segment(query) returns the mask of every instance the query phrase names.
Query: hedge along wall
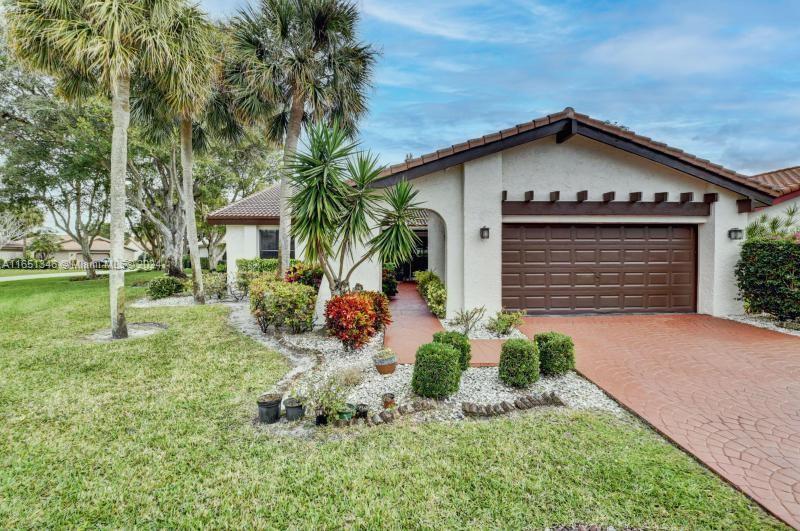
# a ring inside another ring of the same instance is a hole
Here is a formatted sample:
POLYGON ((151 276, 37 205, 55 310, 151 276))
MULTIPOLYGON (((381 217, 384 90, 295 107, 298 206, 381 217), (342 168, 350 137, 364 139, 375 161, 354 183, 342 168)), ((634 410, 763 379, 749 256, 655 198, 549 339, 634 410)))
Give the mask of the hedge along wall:
POLYGON ((752 312, 764 312, 772 315, 782 321, 792 320, 800 318, 800 243, 791 240, 769 239, 747 240, 742 247, 740 260, 737 265, 735 272, 740 293, 752 312))

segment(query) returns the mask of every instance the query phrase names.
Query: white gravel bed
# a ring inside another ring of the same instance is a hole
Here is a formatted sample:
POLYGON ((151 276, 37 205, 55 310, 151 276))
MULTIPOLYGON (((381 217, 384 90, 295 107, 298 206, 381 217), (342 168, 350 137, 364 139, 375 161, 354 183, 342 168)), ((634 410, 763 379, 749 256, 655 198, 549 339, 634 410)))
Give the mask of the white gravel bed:
MULTIPOLYGON (((147 297, 131 302, 130 307, 135 308, 151 308, 162 307, 185 306, 192 306, 196 304, 192 295, 176 295, 158 299, 151 299, 147 297)), ((222 300, 215 298, 206 298, 206 304, 217 304, 229 302, 233 302, 230 300, 222 300)))
MULTIPOLYGON (((566 406, 575 409, 591 409, 608 411, 622 417, 626 412, 596 386, 573 372, 557 377, 543 377, 529 388, 520 390, 507 386, 499 379, 497 367, 472 367, 463 372, 459 389, 454 395, 440 402, 448 418, 462 419, 462 402, 472 402, 479 405, 494 404, 505 400, 512 401, 516 398, 524 395, 554 392, 566 406)), ((373 369, 366 371, 365 379, 350 392, 347 400, 352 403, 366 403, 372 408, 380 408, 382 404, 382 395, 387 392, 395 394, 398 403, 414 399, 410 384, 414 365, 399 365, 394 374, 383 376, 373 369)))
MULTIPOLYGON (((378 334, 364 348, 354 351, 346 351, 339 341, 321 331, 290 335, 263 334, 249 311, 248 302, 227 303, 231 308, 230 321, 233 326, 249 337, 287 357, 293 368, 271 389, 264 392, 287 392, 292 386, 307 389, 348 369, 357 368, 362 374, 363 380, 349 390, 347 401, 354 404, 365 403, 374 412, 382 410, 382 394, 394 393, 398 405, 415 399, 410 386, 414 365, 398 365, 395 372, 385 376, 378 373, 371 358, 383 346, 383 333, 378 334)), ((621 417, 626 415, 626 411, 601 391, 598 387, 573 372, 557 377, 543 377, 529 388, 520 390, 506 386, 499 380, 497 367, 471 367, 462 373, 460 388, 454 395, 440 402, 437 409, 418 415, 420 422, 431 420, 463 420, 462 402, 471 402, 481 405, 492 404, 530 394, 555 393, 567 407, 574 409, 606 411, 621 417)), ((308 423, 303 423, 301 430, 282 421, 267 429, 291 435, 306 436, 310 434, 308 423)))
MULTIPOLYGON (((739 314, 735 315, 730 315, 726 316, 727 319, 750 325, 800 337, 800 330, 795 330, 779 326, 775 318, 766 314, 761 314, 757 315, 753 314, 739 314)), ((798 325, 800 328, 800 323, 798 325)))
MULTIPOLYGON (((488 318, 478 323, 470 332, 468 336, 471 339, 504 339, 517 338, 526 339, 525 334, 515 328, 507 335, 498 335, 485 327, 488 323, 488 318)), ((444 319, 440 319, 442 326, 448 331, 455 331, 463 333, 463 328, 455 326, 449 321, 444 319)))

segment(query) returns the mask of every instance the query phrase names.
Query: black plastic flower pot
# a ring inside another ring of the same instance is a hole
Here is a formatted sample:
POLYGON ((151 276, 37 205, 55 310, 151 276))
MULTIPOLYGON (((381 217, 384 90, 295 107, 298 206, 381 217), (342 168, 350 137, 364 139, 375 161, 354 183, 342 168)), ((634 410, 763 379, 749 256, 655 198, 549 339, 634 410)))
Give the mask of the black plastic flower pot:
POLYGON ((366 419, 368 416, 369 410, 369 406, 366 404, 361 403, 356 405, 356 412, 355 417, 357 418, 366 419))
POLYGON ((282 397, 279 395, 271 395, 263 395, 257 400, 259 415, 259 421, 262 423, 270 424, 278 422, 280 415, 280 406, 282 397))
POLYGON ((328 418, 327 414, 318 414, 316 415, 315 424, 318 426, 324 426, 328 424, 328 418))
POLYGON ((293 398, 289 398, 284 401, 284 406, 286 413, 286 418, 288 422, 297 421, 303 418, 305 412, 305 408, 300 402, 293 398))

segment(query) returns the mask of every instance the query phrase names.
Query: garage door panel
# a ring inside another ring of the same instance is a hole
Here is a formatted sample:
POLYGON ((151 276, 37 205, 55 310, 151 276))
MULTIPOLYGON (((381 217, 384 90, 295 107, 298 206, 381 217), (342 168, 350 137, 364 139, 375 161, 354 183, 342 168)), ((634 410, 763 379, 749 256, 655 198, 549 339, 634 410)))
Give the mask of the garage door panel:
POLYGON ((503 226, 503 305, 509 309, 519 309, 531 313, 638 312, 693 312, 696 304, 696 228, 690 225, 660 226, 636 225, 560 225, 509 224, 503 226))

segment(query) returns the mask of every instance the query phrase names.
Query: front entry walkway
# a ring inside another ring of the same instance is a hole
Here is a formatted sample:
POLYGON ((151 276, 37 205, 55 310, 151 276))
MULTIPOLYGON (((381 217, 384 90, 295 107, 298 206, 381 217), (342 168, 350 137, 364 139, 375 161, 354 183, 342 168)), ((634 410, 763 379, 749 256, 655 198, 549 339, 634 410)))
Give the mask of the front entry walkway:
POLYGON ((575 339, 578 370, 588 378, 724 478, 792 526, 800 527, 800 338, 735 322, 701 315, 611 316, 555 317, 527 318, 522 330, 530 337, 540 331, 555 330, 571 335, 575 339))
MULTIPOLYGON (((398 285, 398 294, 390 301, 390 307, 393 323, 386 328, 384 345, 396 352, 399 364, 414 364, 417 349, 423 344, 431 342, 433 334, 444 330, 439 319, 430 313, 425 302, 417 291, 415 282, 403 282, 398 285)), ((497 365, 502 341, 498 340, 471 340, 472 350, 471 366, 492 366, 497 365)))

